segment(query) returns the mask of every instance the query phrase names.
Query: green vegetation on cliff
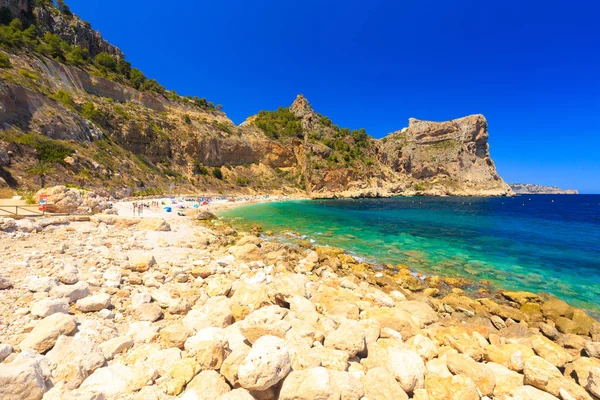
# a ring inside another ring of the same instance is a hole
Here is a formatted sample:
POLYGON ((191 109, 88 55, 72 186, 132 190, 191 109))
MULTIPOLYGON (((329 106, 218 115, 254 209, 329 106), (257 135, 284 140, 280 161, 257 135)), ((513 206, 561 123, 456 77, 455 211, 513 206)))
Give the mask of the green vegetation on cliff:
POLYGON ((296 117, 288 108, 280 107, 275 111, 260 111, 256 118, 255 123, 257 127, 264 131, 267 136, 273 139, 277 139, 283 137, 291 137, 304 138, 300 118, 296 117))

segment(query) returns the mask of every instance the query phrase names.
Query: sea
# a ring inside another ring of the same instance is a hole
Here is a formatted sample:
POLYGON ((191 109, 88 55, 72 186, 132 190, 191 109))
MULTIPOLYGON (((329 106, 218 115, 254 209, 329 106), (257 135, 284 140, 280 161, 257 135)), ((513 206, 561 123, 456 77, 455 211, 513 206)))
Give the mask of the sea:
POLYGON ((600 195, 522 195, 513 197, 402 197, 379 199, 359 199, 288 201, 254 204, 223 211, 219 216, 231 221, 234 226, 250 228, 254 223, 274 232, 277 239, 290 242, 308 240, 315 245, 339 247, 366 261, 379 264, 402 264, 419 274, 463 277, 475 282, 487 281, 494 290, 521 290, 554 295, 573 305, 587 310, 596 317, 600 316, 600 195))

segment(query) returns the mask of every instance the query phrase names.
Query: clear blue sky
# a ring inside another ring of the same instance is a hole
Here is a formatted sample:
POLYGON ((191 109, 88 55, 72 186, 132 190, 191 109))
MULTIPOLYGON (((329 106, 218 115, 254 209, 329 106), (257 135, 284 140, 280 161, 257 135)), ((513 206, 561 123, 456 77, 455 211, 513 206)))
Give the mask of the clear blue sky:
POLYGON ((600 4, 594 0, 504 0, 500 1, 440 0, 401 1, 397 0, 310 0, 298 1, 264 0, 175 1, 69 0, 72 9, 123 50, 134 65, 180 94, 201 96, 222 104, 229 117, 238 123, 258 111, 290 104, 298 93, 304 93, 317 111, 328 116, 338 125, 355 129, 363 127, 376 138, 406 126, 409 117, 432 120, 446 120, 480 112, 486 116, 490 127, 491 155, 505 181, 558 185, 590 193, 600 193, 600 4))

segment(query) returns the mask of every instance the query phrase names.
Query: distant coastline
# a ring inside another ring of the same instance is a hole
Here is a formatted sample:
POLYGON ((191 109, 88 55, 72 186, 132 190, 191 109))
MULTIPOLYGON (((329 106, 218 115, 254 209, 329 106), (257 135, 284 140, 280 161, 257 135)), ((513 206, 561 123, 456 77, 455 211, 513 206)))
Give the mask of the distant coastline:
POLYGON ((509 185, 516 194, 575 194, 579 194, 578 190, 572 189, 562 189, 555 186, 546 186, 534 184, 530 184, 515 183, 509 185))

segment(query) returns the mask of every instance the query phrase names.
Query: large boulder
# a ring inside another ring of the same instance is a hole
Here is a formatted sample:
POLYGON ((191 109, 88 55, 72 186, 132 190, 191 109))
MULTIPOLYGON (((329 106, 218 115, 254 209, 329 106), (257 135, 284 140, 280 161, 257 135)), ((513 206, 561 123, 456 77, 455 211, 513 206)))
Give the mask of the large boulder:
POLYGON ((340 400, 340 394, 333 377, 330 371, 322 367, 317 367, 304 370, 294 371, 284 380, 280 393, 279 400, 340 400))
POLYGON ((291 368, 290 355, 284 340, 273 336, 261 336, 254 344, 252 348, 239 367, 238 373, 240 386, 249 390, 265 390, 273 386, 286 377, 291 368))
POLYGON ((448 368, 453 374, 466 376, 472 379, 483 395, 490 396, 494 393, 494 389, 496 385, 495 375, 492 370, 487 367, 487 365, 478 363, 468 356, 454 352, 447 355, 447 364, 448 368))
POLYGON ((592 394, 598 398, 600 398, 600 368, 596 367, 596 368, 591 369, 588 377, 588 382, 586 386, 587 390, 592 394))
POLYGON ((35 199, 38 203, 41 195, 46 195, 48 204, 52 205, 52 211, 59 213, 70 213, 81 214, 98 213, 110 208, 109 202, 105 199, 93 192, 61 186, 42 189, 35 194, 35 199))
POLYGON ((80 338, 76 339, 68 336, 60 336, 52 350, 48 352, 47 357, 54 367, 53 376, 53 381, 55 384, 60 381, 64 382, 69 389, 76 389, 87 377, 104 364, 105 360, 101 350, 96 346, 94 342, 86 338, 80 338))
POLYGON ((20 344, 20 349, 33 349, 41 353, 43 353, 52 348, 55 344, 60 335, 70 335, 76 328, 75 317, 66 314, 58 313, 49 316, 40 321, 20 344))
POLYGON ((540 334, 538 334, 531 337, 531 341, 533 349, 537 354, 559 368, 563 367, 568 362, 572 361, 571 355, 563 348, 540 334))
POLYGON ((384 368, 379 367, 368 370, 364 380, 364 391, 367 399, 390 400, 408 400, 408 396, 404 391, 400 385, 395 379, 393 375, 384 368))
POLYGON ((44 394, 48 389, 46 385, 46 375, 43 367, 37 358, 22 357, 17 359, 10 363, 0 363, 0 399, 38 400, 42 398, 44 394))
POLYGON ((338 329, 330 333, 325 340, 325 347, 329 347, 347 352, 350 357, 354 357, 359 353, 363 352, 365 348, 365 330, 362 324, 357 321, 348 320, 342 323, 338 328, 338 329))
POLYGON ((447 377, 443 377, 435 374, 428 374, 425 380, 425 388, 430 399, 459 400, 480 400, 476 385, 470 378, 462 375, 456 375, 447 377))
POLYGON ((134 378, 134 369, 121 364, 114 364, 107 367, 99 368, 84 381, 80 388, 81 392, 87 392, 91 394, 102 394, 108 398, 123 398, 128 393, 132 391, 131 384, 134 378))

